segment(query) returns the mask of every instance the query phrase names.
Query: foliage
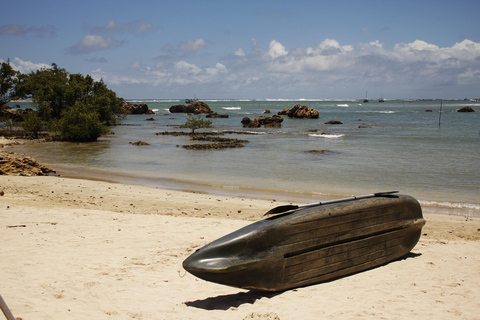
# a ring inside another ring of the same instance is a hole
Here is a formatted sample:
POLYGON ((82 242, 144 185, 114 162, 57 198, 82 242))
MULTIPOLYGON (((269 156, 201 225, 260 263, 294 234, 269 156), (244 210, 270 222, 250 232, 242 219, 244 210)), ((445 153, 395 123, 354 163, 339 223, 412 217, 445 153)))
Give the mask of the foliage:
POLYGON ((96 141, 98 137, 108 132, 108 128, 103 125, 100 120, 99 114, 87 106, 86 104, 80 103, 63 111, 59 123, 59 130, 62 138, 69 141, 82 142, 87 142, 96 141))
POLYGON ((202 118, 201 116, 196 117, 194 116, 190 116, 183 125, 180 125, 180 128, 188 128, 192 130, 191 133, 194 134, 195 129, 206 128, 211 128, 212 126, 212 121, 203 119, 202 118))
MULTIPOLYGON (((0 118, 0 122, 2 122, 2 124, 0 127, 2 131, 6 130, 7 132, 11 132, 13 131, 15 126, 15 122, 11 119, 4 119, 0 118)), ((3 135, 3 132, 2 133, 3 135)))
POLYGON ((45 68, 27 74, 18 74, 18 82, 15 87, 15 97, 31 98, 38 111, 40 118, 48 123, 58 124, 58 130, 65 139, 71 141, 94 141, 104 130, 103 125, 112 125, 116 123, 116 113, 121 113, 121 101, 112 90, 108 89, 103 80, 95 81, 90 75, 84 76, 80 74, 70 74, 65 70, 53 63, 51 68, 45 68), (81 112, 77 115, 73 115, 75 111, 81 112), (81 127, 87 131, 82 132, 81 127))
POLYGON ((38 137, 38 133, 44 128, 44 123, 36 113, 32 112, 25 116, 23 122, 20 124, 24 131, 33 134, 34 138, 38 137))
POLYGON ((27 97, 31 97, 43 119, 57 119, 61 117, 62 112, 80 102, 95 107, 94 111, 98 113, 101 122, 107 124, 115 124, 115 113, 119 111, 120 107, 120 100, 115 93, 106 87, 102 80, 98 81, 94 81, 90 75, 84 76, 80 74, 68 74, 65 69, 60 68, 55 64, 49 69, 45 68, 20 77, 19 82, 16 87, 16 96, 27 97))
POLYGON ((8 62, 2 62, 0 66, 0 112, 4 107, 8 103, 10 99, 11 91, 14 89, 17 73, 10 65, 8 60, 8 62))

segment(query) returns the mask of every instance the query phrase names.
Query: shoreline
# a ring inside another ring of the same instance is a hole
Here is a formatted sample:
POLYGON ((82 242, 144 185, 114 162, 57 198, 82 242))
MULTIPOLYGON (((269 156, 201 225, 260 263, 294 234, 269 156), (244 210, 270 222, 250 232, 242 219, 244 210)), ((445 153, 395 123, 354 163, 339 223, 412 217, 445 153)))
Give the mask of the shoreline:
MULTIPOLYGON (((154 178, 121 173, 122 172, 109 172, 105 170, 75 166, 71 166, 55 163, 46 163, 45 165, 56 171, 61 177, 77 179, 86 179, 96 181, 102 181, 150 187, 166 190, 181 191, 193 193, 204 193, 214 195, 232 197, 241 197, 262 200, 269 200, 282 202, 299 204, 323 201, 354 196, 351 194, 338 192, 334 193, 321 193, 291 192, 278 190, 260 189, 256 189, 249 187, 217 185, 206 183, 167 178, 154 178)), ((423 208, 428 208, 435 213, 468 217, 480 217, 480 205, 476 204, 460 202, 440 202, 417 198, 423 208)), ((24 156, 31 156, 23 151, 21 145, 27 143, 47 143, 45 142, 32 142, 27 140, 17 139, 7 139, 0 136, 0 144, 6 152, 12 152, 24 156)), ((367 190, 365 193, 379 192, 382 190, 367 190)), ((404 193, 401 189, 399 193, 404 193)), ((356 197, 361 194, 355 194, 356 197)))
MULTIPOLYGON (((318 194, 299 192, 298 193, 275 190, 256 189, 244 187, 212 185, 212 184, 188 181, 184 181, 167 178, 157 178, 139 177, 132 175, 126 175, 119 173, 114 173, 98 170, 89 170, 76 168, 71 171, 62 166, 57 166, 61 177, 76 179, 83 179, 149 187, 158 189, 221 196, 246 198, 258 200, 264 200, 277 202, 300 204, 305 203, 318 202, 353 196, 355 195, 341 193, 333 194, 318 194)), ((469 203, 441 203, 434 201, 417 199, 423 208, 429 208, 429 212, 448 215, 455 215, 467 217, 480 217, 480 208, 469 203)))

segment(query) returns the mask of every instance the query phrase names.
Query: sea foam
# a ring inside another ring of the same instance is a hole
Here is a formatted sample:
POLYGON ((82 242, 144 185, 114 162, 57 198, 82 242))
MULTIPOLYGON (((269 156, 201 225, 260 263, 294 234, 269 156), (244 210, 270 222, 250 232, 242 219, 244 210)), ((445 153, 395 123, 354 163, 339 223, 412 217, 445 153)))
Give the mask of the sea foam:
POLYGON ((330 134, 323 133, 319 134, 309 134, 309 136, 314 137, 328 138, 331 139, 340 138, 345 136, 345 134, 330 134))

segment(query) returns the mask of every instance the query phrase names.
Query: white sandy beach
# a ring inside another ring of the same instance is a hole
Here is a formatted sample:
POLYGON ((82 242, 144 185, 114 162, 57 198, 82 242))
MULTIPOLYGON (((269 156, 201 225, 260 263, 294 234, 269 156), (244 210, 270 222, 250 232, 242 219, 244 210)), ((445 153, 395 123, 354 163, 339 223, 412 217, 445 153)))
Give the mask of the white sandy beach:
POLYGON ((206 282, 187 273, 182 269, 182 261, 197 248, 258 219, 269 209, 280 204, 272 201, 222 197, 214 195, 171 191, 139 186, 53 177, 24 177, 0 176, 0 191, 5 192, 0 198, 0 293, 15 316, 22 319, 281 319, 480 319, 480 219, 453 215, 437 214, 435 208, 423 208, 427 223, 420 241, 407 258, 364 272, 329 282, 276 294, 262 294, 206 282))

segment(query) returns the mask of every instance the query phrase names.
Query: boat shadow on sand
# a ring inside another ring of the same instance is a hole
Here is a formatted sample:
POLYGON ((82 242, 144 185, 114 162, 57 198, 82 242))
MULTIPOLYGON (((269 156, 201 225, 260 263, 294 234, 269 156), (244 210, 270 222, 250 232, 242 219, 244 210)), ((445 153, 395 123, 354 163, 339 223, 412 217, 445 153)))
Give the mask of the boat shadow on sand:
POLYGON ((208 310, 227 310, 231 308, 237 308, 241 305, 246 304, 254 304, 258 300, 262 298, 272 298, 283 293, 284 292, 269 292, 251 291, 246 292, 239 292, 234 294, 222 295, 214 297, 210 297, 205 299, 199 300, 183 302, 186 306, 193 307, 208 310))
MULTIPOLYGON (((198 308, 206 310, 227 310, 231 308, 237 308, 241 305, 246 304, 254 304, 258 300, 265 298, 269 299, 282 294, 287 291, 272 292, 252 291, 241 292, 225 295, 221 295, 204 299, 184 302, 186 306, 198 308)), ((405 255, 397 259, 377 267, 367 270, 361 272, 363 272, 371 270, 399 261, 405 260, 411 258, 416 258, 422 255, 421 253, 414 253, 410 252, 405 255)), ((336 280, 325 281, 324 283, 335 281, 336 280)))

